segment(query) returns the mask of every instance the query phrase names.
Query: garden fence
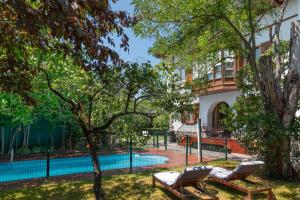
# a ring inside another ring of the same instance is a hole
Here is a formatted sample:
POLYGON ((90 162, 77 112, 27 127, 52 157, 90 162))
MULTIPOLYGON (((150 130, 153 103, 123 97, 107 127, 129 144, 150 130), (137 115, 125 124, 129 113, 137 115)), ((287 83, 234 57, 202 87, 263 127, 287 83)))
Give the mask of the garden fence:
MULTIPOLYGON (((135 137, 130 137, 124 141, 117 141, 114 145, 98 148, 101 169, 105 175, 124 173, 134 173, 146 170, 158 171, 164 168, 177 167, 181 167, 198 164, 197 150, 191 141, 189 136, 185 136, 185 143, 175 139, 173 135, 166 131, 150 132, 147 141, 140 141, 135 137)), ((45 179, 72 178, 91 178, 93 172, 91 157, 89 156, 88 149, 84 150, 57 150, 51 149, 49 143, 47 150, 39 153, 21 154, 12 154, 4 156, 0 159, 0 189, 12 188, 18 185, 41 181, 45 179)), ((209 157, 204 154, 203 161, 208 161, 209 157)))

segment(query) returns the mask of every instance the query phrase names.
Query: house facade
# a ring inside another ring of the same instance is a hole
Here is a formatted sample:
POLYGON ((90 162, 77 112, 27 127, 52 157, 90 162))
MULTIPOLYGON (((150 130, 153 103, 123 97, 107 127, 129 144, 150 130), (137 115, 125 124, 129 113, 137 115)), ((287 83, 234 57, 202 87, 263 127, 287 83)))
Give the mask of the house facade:
MULTIPOLYGON (((230 137, 230 135, 224 135, 224 130, 222 124, 222 120, 224 117, 220 110, 222 106, 232 106, 236 100, 237 97, 241 95, 236 83, 236 77, 237 73, 244 65, 244 60, 238 56, 231 59, 226 58, 224 62, 215 65, 207 74, 209 83, 209 86, 204 90, 197 91, 196 96, 197 97, 192 106, 196 109, 189 110, 184 114, 184 118, 180 120, 173 120, 172 123, 171 129, 176 133, 180 136, 189 135, 194 138, 197 138, 197 131, 198 123, 194 115, 198 116, 201 121, 201 125, 204 139, 213 136, 219 138, 226 137, 230 137)), ((274 34, 275 23, 276 16, 270 13, 265 15, 261 20, 260 29, 256 35, 256 40, 257 46, 256 55, 258 57, 270 47, 270 36, 271 30, 274 34)), ((283 17, 283 22, 281 27, 280 38, 287 41, 290 39, 290 34, 291 24, 293 21, 300 20, 300 0, 290 0, 283 17)), ((181 77, 185 76, 186 81, 192 81, 190 80, 196 77, 189 73, 185 73, 184 69, 180 69, 181 77)), ((225 52, 221 52, 219 56, 224 56, 225 52)), ((283 1, 276 1, 278 5, 283 1)), ((273 9, 280 9, 279 6, 273 9)))

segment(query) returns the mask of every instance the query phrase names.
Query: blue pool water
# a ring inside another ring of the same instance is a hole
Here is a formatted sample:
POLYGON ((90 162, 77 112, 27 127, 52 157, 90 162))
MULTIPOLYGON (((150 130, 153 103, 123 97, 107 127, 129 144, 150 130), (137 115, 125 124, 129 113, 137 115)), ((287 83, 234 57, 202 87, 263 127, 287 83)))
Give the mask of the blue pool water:
MULTIPOLYGON (((44 177, 46 176, 46 160, 33 160, 29 161, 18 161, 10 163, 0 163, 0 182, 14 181, 28 179, 44 177)), ((50 176, 54 176, 72 174, 78 173, 91 172, 92 168, 91 158, 88 156, 81 156, 83 157, 63 158, 50 159, 50 176)), ((100 157, 101 169, 104 170, 108 170, 128 168, 130 167, 130 161, 129 154, 114 154, 110 155, 104 155, 100 157)), ((133 154, 133 167, 140 167, 151 166, 165 163, 169 159, 166 157, 156 155, 144 154, 133 154)))

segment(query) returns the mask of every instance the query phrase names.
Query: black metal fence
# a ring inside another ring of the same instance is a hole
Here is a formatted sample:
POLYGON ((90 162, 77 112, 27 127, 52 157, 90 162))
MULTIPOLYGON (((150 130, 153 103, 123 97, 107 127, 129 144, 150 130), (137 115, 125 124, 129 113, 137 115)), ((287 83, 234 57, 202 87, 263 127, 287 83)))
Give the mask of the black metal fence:
MULTIPOLYGON (((192 142, 192 138, 188 135, 185 135, 184 143, 180 142, 176 134, 165 131, 149 131, 143 134, 139 137, 129 137, 126 139, 119 139, 110 145, 99 145, 98 150, 97 149, 100 162, 100 167, 104 174, 133 173, 145 170, 154 170, 158 168, 182 167, 193 164, 197 164, 200 161, 207 161, 210 155, 202 153, 202 150, 216 151, 215 149, 211 149, 203 143, 200 144, 201 150, 201 159, 198 160, 198 143, 192 142)), ((48 144, 47 149, 36 153, 34 151, 21 153, 19 152, 15 153, 11 152, 10 154, 0 158, 0 189, 9 189, 13 188, 17 185, 47 179, 56 179, 62 177, 68 178, 71 177, 92 177, 93 166, 86 143, 84 148, 72 150, 55 150, 48 144)), ((218 158, 227 158, 228 148, 225 139, 225 143, 221 152, 225 153, 218 158)))
MULTIPOLYGON (((76 176, 88 176, 93 171, 91 158, 89 154, 88 149, 84 150, 71 150, 67 151, 63 150, 57 150, 51 149, 48 144, 47 150, 39 153, 19 153, 7 155, 0 158, 0 189, 10 189, 15 187, 15 185, 32 182, 32 181, 43 180, 46 178, 76 176)), ((172 147, 178 144, 172 142, 172 136, 166 132, 151 132, 148 140, 144 143, 130 137, 128 140, 123 140, 108 147, 98 149, 101 171, 108 174, 137 172, 142 170, 146 170, 164 167, 184 166, 189 164, 188 160, 190 156, 189 152, 184 150, 185 147, 178 147, 179 149, 175 151, 172 147)), ((186 144, 186 149, 191 148, 191 145, 186 144)))

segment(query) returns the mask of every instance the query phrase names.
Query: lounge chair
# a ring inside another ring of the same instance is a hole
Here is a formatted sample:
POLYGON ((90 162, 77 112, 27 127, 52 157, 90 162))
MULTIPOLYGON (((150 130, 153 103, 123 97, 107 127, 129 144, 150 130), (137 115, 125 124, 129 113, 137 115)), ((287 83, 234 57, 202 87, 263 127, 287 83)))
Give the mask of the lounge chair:
POLYGON ((211 166, 203 166, 199 167, 186 167, 182 173, 176 172, 170 171, 172 172, 167 172, 155 173, 153 176, 153 187, 155 187, 155 183, 156 181, 160 183, 164 188, 168 190, 181 199, 187 199, 190 197, 184 188, 185 187, 193 187, 198 192, 204 193, 204 194, 209 196, 210 197, 205 199, 216 200, 220 199, 217 197, 212 197, 212 195, 208 194, 204 187, 203 186, 203 181, 207 176, 209 174, 213 167, 211 166))
POLYGON ((268 200, 272 200, 276 199, 275 195, 272 193, 272 189, 269 187, 265 187, 253 189, 248 189, 239 185, 235 184, 230 181, 239 180, 243 181, 249 184, 256 185, 256 183, 248 180, 246 180, 246 178, 262 167, 265 163, 262 161, 251 161, 247 162, 241 162, 233 171, 218 167, 213 168, 208 176, 210 178, 209 180, 217 182, 233 188, 243 192, 247 193, 247 195, 245 199, 249 199, 250 200, 253 198, 253 194, 256 193, 264 192, 268 192, 268 200))

